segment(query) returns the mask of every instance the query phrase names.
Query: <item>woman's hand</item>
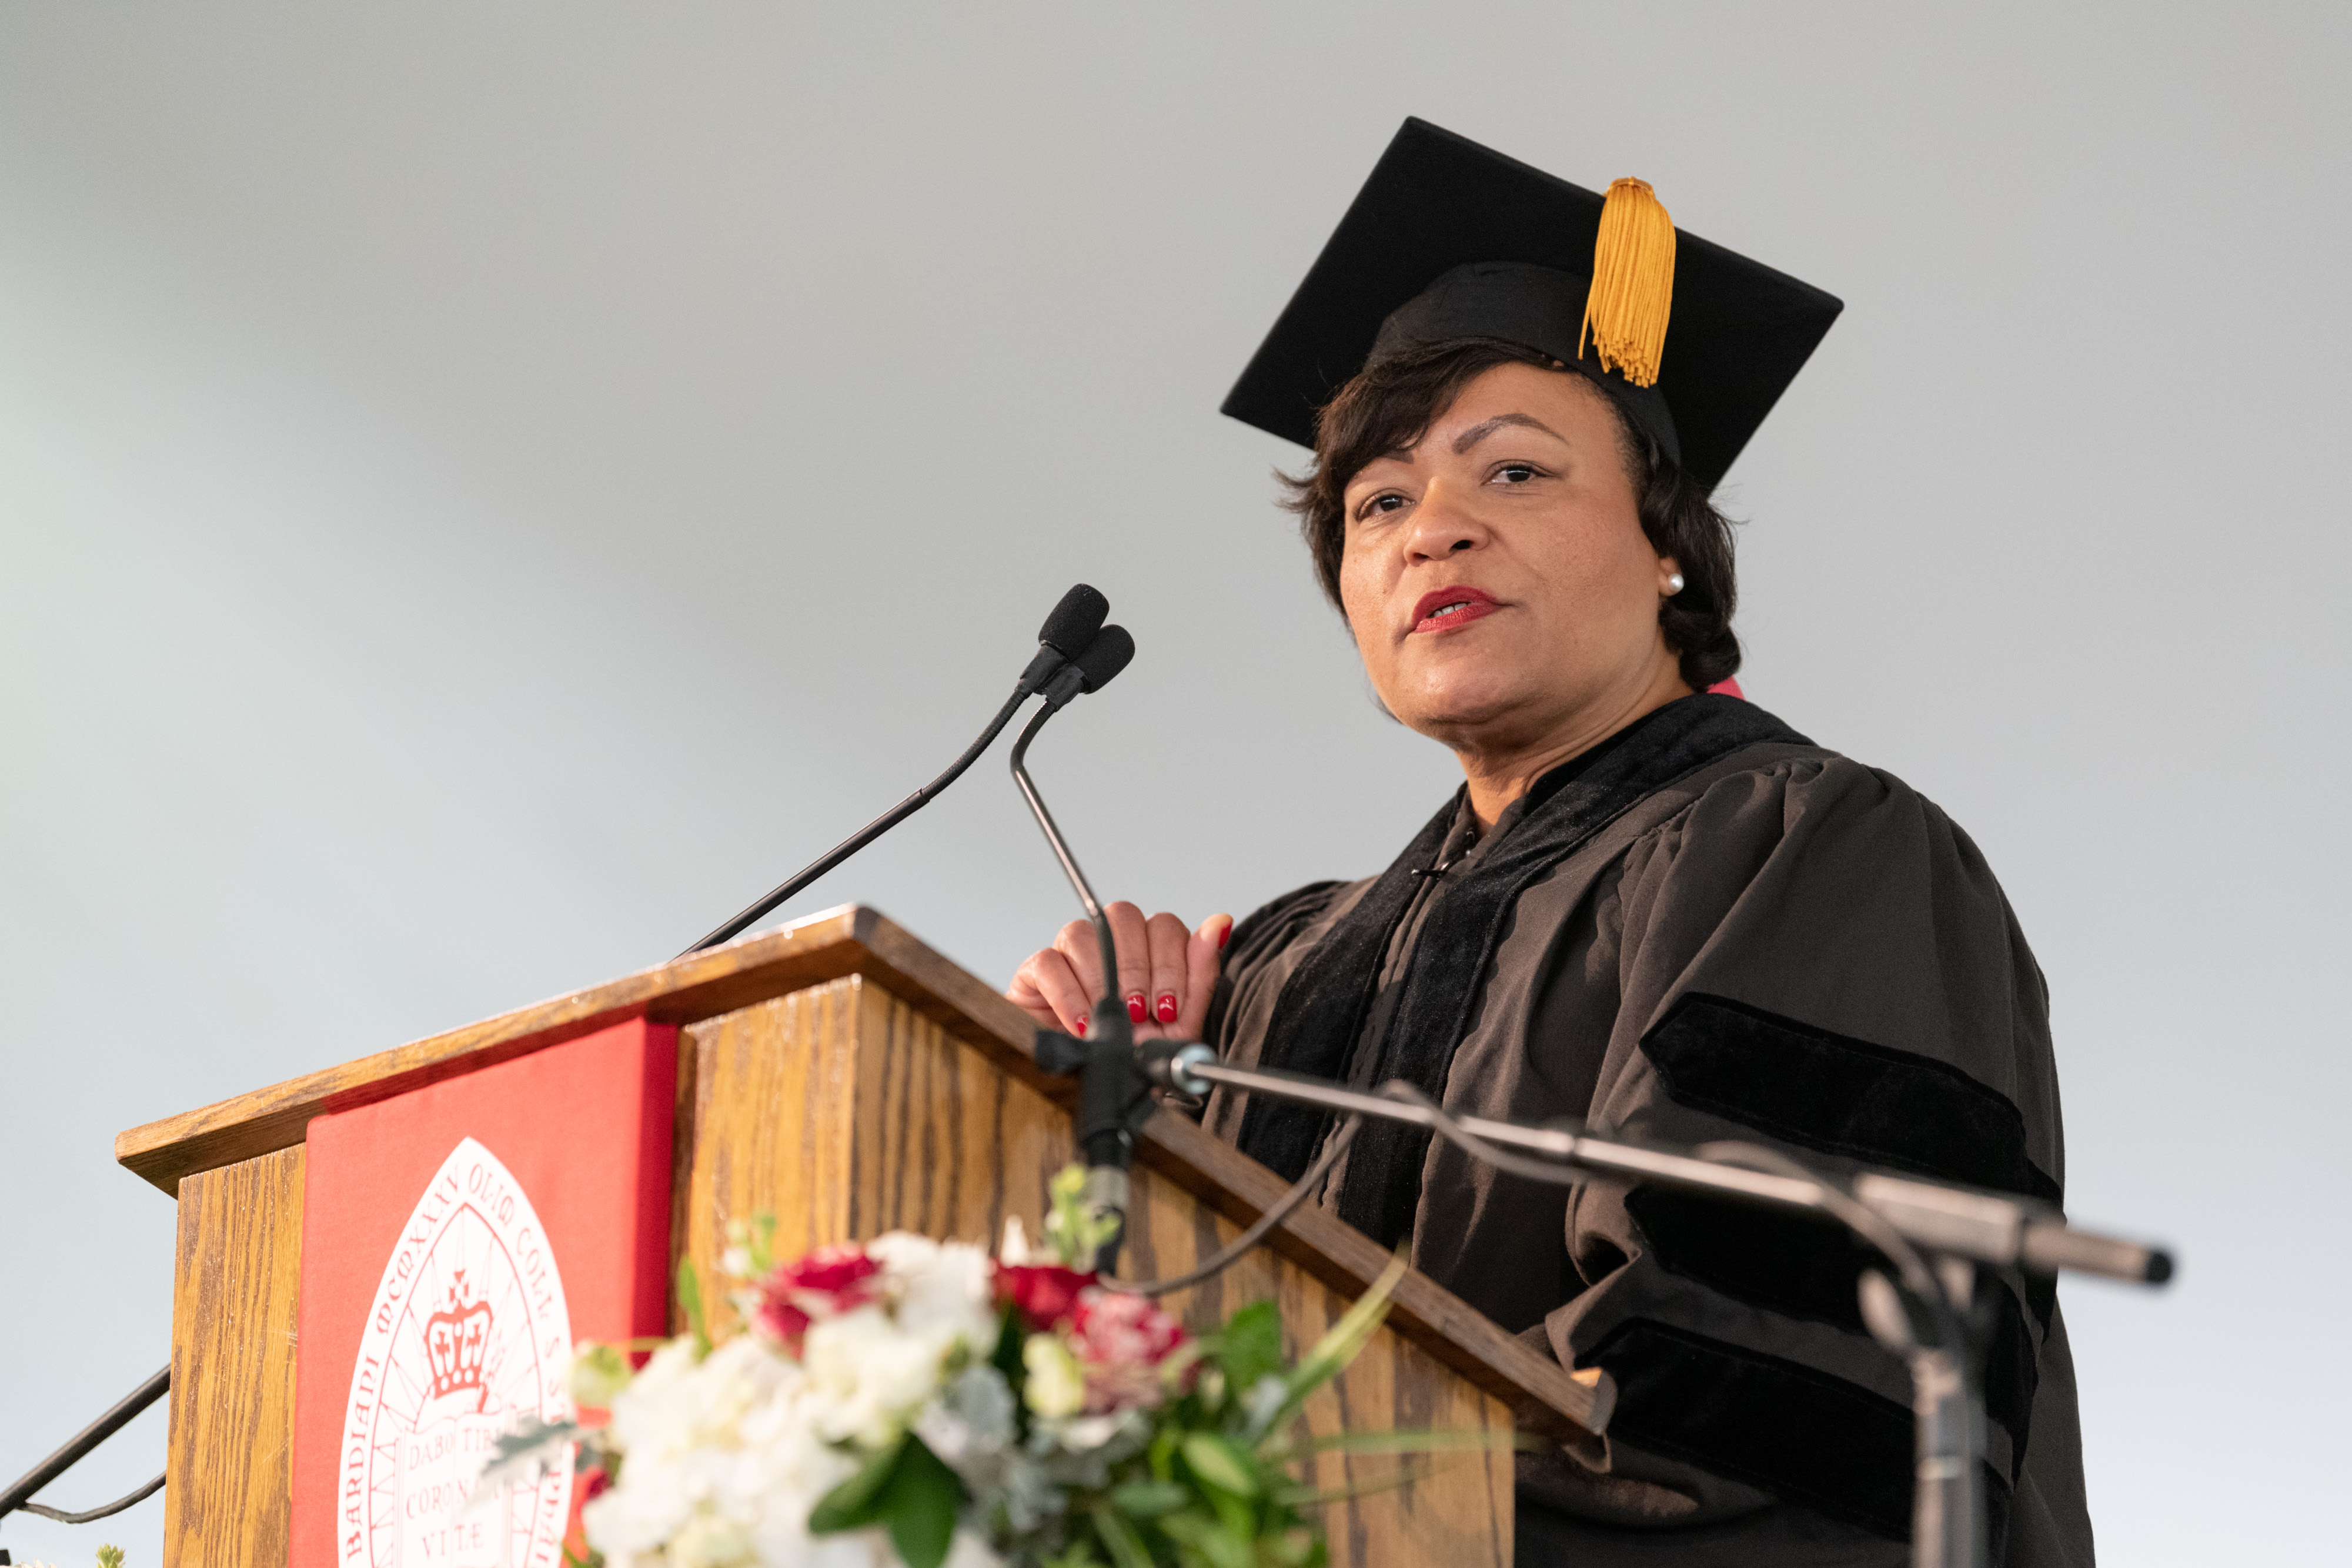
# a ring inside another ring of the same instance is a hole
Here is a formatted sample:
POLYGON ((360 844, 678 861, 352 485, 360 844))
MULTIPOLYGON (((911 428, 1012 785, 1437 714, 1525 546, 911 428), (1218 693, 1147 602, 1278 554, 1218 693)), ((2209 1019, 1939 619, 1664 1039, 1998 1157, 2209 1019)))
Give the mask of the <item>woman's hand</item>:
MULTIPOLYGON (((1139 1039, 1199 1040, 1219 969, 1220 956, 1234 922, 1228 914, 1213 915, 1190 932, 1181 919, 1165 912, 1146 918, 1135 904, 1119 901, 1106 908, 1117 948, 1118 995, 1125 999, 1139 1039)), ((1099 948, 1092 924, 1079 919, 1063 927, 1053 946, 1032 955, 1020 967, 1005 995, 1044 1026, 1083 1036, 1095 998, 1103 993, 1099 948)))

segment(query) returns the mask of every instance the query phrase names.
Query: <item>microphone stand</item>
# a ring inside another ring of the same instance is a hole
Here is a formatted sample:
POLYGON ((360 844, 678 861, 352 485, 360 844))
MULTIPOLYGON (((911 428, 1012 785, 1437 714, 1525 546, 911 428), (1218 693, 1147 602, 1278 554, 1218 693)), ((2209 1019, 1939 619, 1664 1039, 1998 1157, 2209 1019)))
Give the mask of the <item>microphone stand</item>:
POLYGON ((1087 1160, 1087 1182, 1082 1200, 1095 1215, 1114 1218, 1118 1226, 1097 1251, 1096 1270, 1107 1277, 1115 1270, 1121 1248, 1129 1194, 1134 1134, 1156 1110, 1150 1084, 1138 1058, 1129 1014, 1117 997, 1117 948, 1108 918, 1025 768, 1026 749, 1060 705, 1048 705, 1026 725, 1011 751, 1012 776, 1094 928, 1104 980, 1103 995, 1095 1001, 1084 1040, 1041 1029, 1035 1055, 1042 1069, 1058 1075, 1076 1071, 1081 1084, 1074 1135, 1087 1160))
MULTIPOLYGON (((2057 1210, 2029 1200, 1865 1170, 1845 1183, 1819 1175, 1769 1148, 1736 1143, 1711 1144, 1691 1150, 1604 1137, 1567 1121, 1538 1127, 1448 1113, 1413 1086, 1395 1082, 1370 1093, 1300 1074, 1226 1065, 1200 1042, 1153 1041, 1143 1049, 1140 1070, 1151 1082, 1195 1098, 1220 1085, 1332 1111, 1423 1126, 1507 1173, 1557 1185, 1570 1185, 1586 1174, 1628 1179, 1838 1220, 1888 1261, 1894 1275, 1868 1270, 1859 1281, 1864 1319, 1879 1343, 1906 1359, 1915 1383, 1915 1476, 1914 1568, 1982 1568, 1988 1561, 1984 1526, 1982 1369, 1991 1322, 1992 1293, 1978 1289, 1984 1268, 2012 1265, 2045 1273, 2065 1269, 2144 1284, 2162 1284, 2173 1272, 2165 1251, 2073 1228, 2057 1210)), ((1050 1031, 1040 1031, 1041 1059, 1050 1031)))
MULTIPOLYGON (((1980 1387, 1995 1301, 1982 1276, 1989 1266, 2053 1274, 2063 1268, 2147 1285, 2168 1281, 2174 1266, 2166 1251, 2072 1228, 2058 1209, 2031 1200, 1867 1170, 1843 1180, 1819 1175, 1769 1147, 1727 1141, 1689 1149, 1600 1136, 1568 1120, 1539 1126, 1450 1114, 1414 1086, 1395 1081, 1370 1093, 1297 1073, 1225 1065, 1205 1043, 1155 1040, 1138 1051, 1128 1011, 1117 997, 1117 943, 1104 911, 1024 767, 1027 749, 1047 719, 1073 696, 1114 676, 1132 652, 1131 642, 1094 675, 1060 676, 1011 751, 1011 774, 1094 928, 1104 981, 1084 1040, 1039 1029, 1035 1059, 1045 1071, 1080 1075, 1076 1135, 1087 1162, 1087 1205, 1118 1221, 1095 1260, 1099 1275, 1115 1271, 1128 1208, 1134 1136, 1155 1112, 1154 1086, 1199 1099, 1216 1085, 1318 1107, 1351 1118, 1380 1118, 1424 1127, 1496 1168, 1538 1182, 1572 1186, 1590 1175, 1641 1182, 1836 1220, 1887 1261, 1892 1272, 1866 1269, 1857 1282, 1864 1322, 1878 1343, 1907 1361, 1915 1390, 1914 1568, 1985 1568, 1988 1559, 1983 1487, 1985 1433, 1980 1387)), ((1271 1228, 1326 1172, 1329 1151, 1232 1249, 1271 1228)), ((1189 1282, 1189 1277, 1140 1288, 1154 1292, 1189 1282)))

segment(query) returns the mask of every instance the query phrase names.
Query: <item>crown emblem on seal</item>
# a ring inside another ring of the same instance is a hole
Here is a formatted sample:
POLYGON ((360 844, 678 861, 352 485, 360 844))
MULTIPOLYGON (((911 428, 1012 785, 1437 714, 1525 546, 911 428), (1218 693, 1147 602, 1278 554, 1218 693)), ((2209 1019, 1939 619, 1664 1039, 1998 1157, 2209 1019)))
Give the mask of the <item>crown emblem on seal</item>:
POLYGON ((484 1368, 492 1323, 492 1311, 485 1300, 466 1301, 465 1270, 454 1270, 446 1304, 426 1320, 425 1338, 435 1399, 471 1391, 478 1401, 485 1391, 484 1368))

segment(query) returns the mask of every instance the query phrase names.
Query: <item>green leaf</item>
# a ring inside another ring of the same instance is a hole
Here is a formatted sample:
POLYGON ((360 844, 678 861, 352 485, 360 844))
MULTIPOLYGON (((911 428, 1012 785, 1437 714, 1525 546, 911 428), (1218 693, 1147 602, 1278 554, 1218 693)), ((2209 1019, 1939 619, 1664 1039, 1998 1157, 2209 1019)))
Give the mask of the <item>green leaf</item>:
POLYGON ((124 1553, 121 1548, 111 1544, 104 1544, 100 1547, 97 1553, 98 1568, 122 1568, 124 1553))
POLYGON ((1137 1518, 1152 1519, 1183 1507, 1192 1495, 1181 1485, 1170 1481, 1140 1480, 1116 1487, 1109 1493, 1110 1501, 1121 1513, 1137 1518))
POLYGON ((1255 1469, 1237 1448, 1222 1437, 1209 1432, 1196 1432, 1185 1435, 1180 1447, 1183 1458, 1198 1479, 1237 1497, 1256 1496, 1261 1489, 1255 1469))
POLYGON ((1223 1521, 1215 1528, 1203 1532, 1196 1544, 1217 1568, 1255 1568, 1254 1533, 1244 1525, 1238 1527, 1231 1521, 1223 1521))
POLYGON ((892 1542, 907 1568, 940 1568, 949 1552, 964 1492, 960 1478, 919 1438, 909 1437, 904 1440, 904 1450, 880 1500, 892 1542))
POLYGON ((1153 1478, 1162 1482, 1173 1480, 1173 1460, 1181 1437, 1181 1429, 1171 1425, 1163 1427, 1153 1436, 1147 1452, 1147 1463, 1153 1478))
POLYGON ((866 1527, 880 1521, 885 1505, 884 1493, 910 1439, 903 1434, 898 1441, 869 1458, 858 1471, 821 1498, 809 1519, 811 1534, 826 1534, 866 1527))
POLYGON ((682 1259, 678 1266, 677 1291, 680 1305, 696 1342, 698 1357, 708 1354, 710 1346, 698 1273, 690 1259, 682 1259))
POLYGON ((1230 1318, 1219 1334, 1213 1354, 1233 1389, 1248 1389, 1262 1377, 1280 1371, 1282 1360, 1282 1335, 1278 1309, 1273 1301, 1261 1301, 1240 1310, 1230 1318))
POLYGON ((1017 1407, 1024 1373, 1023 1355, 1024 1336, 1016 1308, 1008 1304, 1000 1314, 1000 1329, 991 1358, 991 1363, 1005 1379, 1015 1395, 1017 1407))
POLYGON ((547 1425, 533 1416, 526 1416, 520 1430, 500 1436, 495 1441, 490 1458, 478 1476, 469 1499, 478 1502, 508 1484, 533 1479, 542 1469, 552 1467, 582 1437, 582 1428, 573 1420, 547 1425))
POLYGON ((1295 1416, 1308 1396, 1350 1363, 1361 1352, 1386 1316, 1391 1296, 1408 1268, 1401 1251, 1369 1290, 1315 1345, 1286 1379, 1290 1391, 1287 1398, 1252 1436, 1257 1439, 1282 1428, 1295 1416))
POLYGON ((1089 1517, 1118 1568, 1152 1568, 1150 1554, 1131 1526, 1108 1504, 1097 1502, 1088 1509, 1089 1517))

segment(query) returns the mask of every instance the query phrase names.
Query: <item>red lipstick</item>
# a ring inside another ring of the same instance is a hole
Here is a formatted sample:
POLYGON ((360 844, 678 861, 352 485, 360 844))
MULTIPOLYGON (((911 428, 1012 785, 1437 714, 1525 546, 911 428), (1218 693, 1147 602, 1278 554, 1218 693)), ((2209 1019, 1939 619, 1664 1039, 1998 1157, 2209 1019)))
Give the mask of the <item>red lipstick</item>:
POLYGON ((1415 605, 1412 633, 1443 633, 1465 627, 1502 607, 1492 596, 1474 587, 1459 585, 1432 591, 1422 596, 1415 605))

